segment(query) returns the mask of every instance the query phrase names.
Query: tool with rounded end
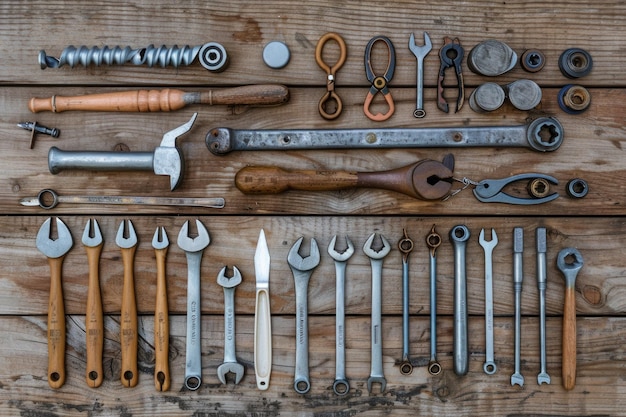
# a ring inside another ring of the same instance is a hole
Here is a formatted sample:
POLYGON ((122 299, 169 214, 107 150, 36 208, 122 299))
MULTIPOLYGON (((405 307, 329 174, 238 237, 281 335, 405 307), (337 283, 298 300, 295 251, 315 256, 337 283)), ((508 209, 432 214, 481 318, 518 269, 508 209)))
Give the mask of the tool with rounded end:
POLYGON ((340 252, 335 249, 337 237, 336 234, 332 239, 328 247, 328 252, 335 262, 336 279, 336 366, 335 379, 333 385, 333 390, 336 395, 342 396, 348 394, 350 387, 346 374, 345 365, 345 287, 346 278, 345 275, 347 261, 354 253, 354 246, 350 239, 346 236, 346 243, 347 247, 345 251, 340 252))
POLYGON ((536 229, 536 242, 537 252, 536 256, 537 264, 537 283, 539 295, 539 317, 540 323, 539 327, 540 347, 540 371, 537 377, 538 386, 539 385, 552 383, 550 377, 547 372, 546 343, 546 299, 547 277, 547 264, 546 260, 547 244, 547 239, 546 228, 540 227, 536 229))
POLYGON ((405 229, 403 229, 403 236, 398 243, 398 247, 402 255, 402 261, 403 271, 402 275, 403 301, 403 323, 402 327, 403 339, 403 349, 402 362, 400 366, 400 372, 404 375, 410 375, 413 370, 413 366, 409 357, 409 347, 410 345, 409 332, 409 265, 408 258, 414 247, 413 241, 409 238, 405 229))
POLYGON ((427 32, 424 32, 424 46, 417 46, 415 42, 415 38, 413 33, 411 33, 409 41, 409 50, 413 53, 417 60, 417 83, 416 108, 413 113, 414 117, 419 118, 423 118, 426 114, 423 103, 423 87, 424 59, 432 49, 432 43, 427 32))
POLYGON ((185 222, 181 228, 178 236, 177 245, 184 251, 186 256, 188 269, 187 292, 187 321, 186 344, 186 361, 184 385, 189 390, 198 390, 202 383, 201 340, 201 283, 201 262, 204 249, 210 244, 210 235, 200 220, 196 219, 197 236, 193 239, 189 235, 189 221, 185 222))
POLYGON ((430 267, 430 358, 428 370, 431 375, 439 375, 442 369, 440 364, 437 360, 436 354, 437 346, 437 327, 436 323, 437 317, 437 309, 436 296, 437 292, 436 273, 436 252, 442 241, 441 236, 435 231, 435 225, 433 225, 431 230, 426 238, 426 242, 429 249, 430 267))
POLYGON ((138 347, 138 324, 134 277, 134 259, 138 241, 132 222, 123 220, 120 225, 116 237, 116 244, 120 248, 121 252, 124 270, 120 325, 121 365, 121 382, 126 387, 133 387, 137 385, 138 381, 138 365, 137 361, 138 347))
POLYGON ((85 320, 86 348, 86 379, 87 385, 93 388, 99 387, 102 383, 104 378, 103 362, 104 325, 102 299, 101 295, 99 277, 99 262, 103 244, 103 238, 98 223, 96 219, 89 219, 85 227, 82 237, 82 242, 85 248, 87 255, 89 270, 89 276, 87 298, 87 306, 85 320))
POLYGON ((372 393, 372 387, 374 383, 380 384, 381 392, 384 392, 386 387, 386 380, 384 376, 382 349, 382 279, 383 260, 391 250, 391 246, 384 236, 380 234, 380 238, 383 245, 381 249, 377 251, 372 248, 372 245, 377 233, 373 233, 364 244, 363 251, 370 259, 372 274, 371 332, 371 364, 370 375, 367 381, 368 392, 372 393))
POLYGON ((485 373, 491 375, 497 371, 497 367, 494 358, 494 334, 493 311, 493 269, 492 256, 493 250, 498 243, 497 235, 494 229, 491 230, 491 240, 485 240, 485 230, 482 228, 479 237, 479 244, 484 248, 485 270, 485 326, 486 348, 486 356, 483 368, 485 373))
POLYGON ((513 233, 513 279, 515 299, 515 368, 510 380, 512 386, 517 385, 523 388, 524 382, 524 378, 521 372, 521 297, 523 281, 523 227, 515 227, 513 233))
POLYGON ((270 256, 264 231, 261 228, 254 257, 254 262, 256 278, 256 293, 254 327, 254 364, 257 387, 260 390, 268 390, 272 364, 272 340, 270 299, 269 290, 270 256))
POLYGON ((379 35, 371 39, 366 46, 364 59, 366 76, 371 85, 364 102, 363 110, 365 115, 371 120, 376 121, 384 121, 390 118, 393 114, 395 110, 395 104, 391 95, 388 84, 393 77, 396 63, 395 49, 391 40, 384 36, 379 35), (388 52, 388 61, 386 69, 383 75, 379 75, 375 74, 372 64, 372 51, 376 42, 381 42, 386 45, 388 52), (378 113, 374 114, 370 111, 370 107, 374 98, 378 93, 382 94, 388 106, 388 111, 385 113, 378 113))
POLYGON ((42 224, 37 234, 36 243, 37 249, 47 257, 51 275, 50 294, 48 309, 48 382, 51 388, 60 388, 64 383, 66 378, 65 361, 65 349, 66 337, 65 314, 62 284, 62 266, 64 258, 73 245, 72 237, 68 228, 60 219, 56 218, 57 239, 51 238, 51 217, 42 224))
POLYGON ((245 367, 241 364, 237 362, 235 336, 235 289, 242 281, 242 275, 237 267, 233 265, 233 273, 232 277, 226 277, 226 273, 227 267, 223 267, 220 271, 217 278, 217 283, 223 287, 224 297, 224 333, 225 337, 224 346, 224 359, 222 364, 218 366, 217 373, 218 378, 222 384, 226 384, 226 375, 230 373, 234 374, 235 380, 235 384, 239 384, 245 372, 245 367))
POLYGON ((155 251, 157 270, 156 295, 154 325, 154 339, 155 361, 154 380, 156 391, 168 391, 171 383, 169 364, 169 314, 167 294, 166 265, 166 259, 169 243, 166 231, 164 227, 158 226, 152 239, 152 245, 155 251))
POLYGON ((28 106, 31 112, 36 113, 43 111, 50 111, 56 113, 68 111, 140 112, 166 112, 179 110, 189 105, 249 105, 253 106, 264 105, 278 105, 289 101, 289 90, 285 85, 264 84, 262 85, 252 85, 196 92, 187 92, 175 89, 153 90, 139 90, 85 95, 79 96, 53 96, 49 98, 32 98, 28 106))
POLYGON ((333 32, 329 32, 322 36, 319 40, 316 47, 315 56, 316 61, 320 68, 326 72, 327 76, 327 91, 323 97, 319 100, 318 108, 320 115, 327 120, 334 120, 340 115, 343 109, 342 99, 335 93, 335 81, 336 73, 343 65, 347 57, 347 50, 345 42, 339 34, 333 32), (336 62, 329 66, 323 59, 323 50, 326 44, 331 40, 336 42, 339 48, 339 56, 336 62), (330 103, 335 102, 335 107, 334 111, 330 111, 330 103))
POLYGON ((564 309, 563 318, 562 363, 562 382, 563 386, 566 390, 570 390, 575 387, 576 379, 576 346, 577 342, 576 327, 576 314, 575 283, 578 272, 582 269, 584 262, 581 254, 576 248, 564 248, 559 253, 557 257, 557 266, 562 273, 566 284, 565 289, 564 309), (572 258, 571 262, 568 258, 572 258))
POLYGON ((466 270, 466 248, 470 235, 469 229, 464 225, 457 225, 450 230, 450 239, 454 248, 454 311, 453 348, 454 372, 460 376, 466 375, 469 369, 468 336, 467 322, 468 320, 467 303, 466 270))

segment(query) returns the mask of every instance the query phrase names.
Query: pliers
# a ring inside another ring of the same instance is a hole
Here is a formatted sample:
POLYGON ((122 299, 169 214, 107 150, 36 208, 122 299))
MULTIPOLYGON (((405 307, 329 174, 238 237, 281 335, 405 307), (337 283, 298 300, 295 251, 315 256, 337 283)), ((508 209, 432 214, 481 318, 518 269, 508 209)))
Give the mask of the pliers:
POLYGON ((371 86, 364 102, 364 113, 370 119, 376 121, 383 121, 389 119, 395 111, 395 105, 387 84, 392 79, 395 69, 396 60, 394 47, 390 39, 384 36, 376 36, 369 41, 366 47, 365 54, 365 64, 366 78, 370 81, 371 86), (371 63, 371 54, 373 46, 378 41, 382 41, 387 45, 388 51, 388 64, 384 74, 380 77, 374 73, 371 63), (374 97, 379 92, 383 95, 389 107, 388 113, 378 113, 374 115, 370 112, 369 108, 374 97))
POLYGON ((544 174, 536 173, 524 173, 501 179, 488 179, 480 181, 473 190, 475 197, 480 201, 490 203, 494 202, 519 205, 532 205, 546 203, 555 200, 560 195, 556 192, 541 198, 525 198, 513 196, 502 191, 508 184, 522 180, 528 180, 543 179, 558 186, 558 179, 544 174))
POLYGON ((455 112, 461 111, 464 101, 464 84, 462 70, 462 62, 464 55, 464 51, 458 38, 451 39, 448 37, 444 37, 444 44, 439 51, 440 63, 441 61, 438 79, 437 104, 440 110, 447 113, 449 112, 449 107, 444 95, 444 89, 443 85, 445 76, 445 70, 454 66, 457 80, 458 94, 455 112))

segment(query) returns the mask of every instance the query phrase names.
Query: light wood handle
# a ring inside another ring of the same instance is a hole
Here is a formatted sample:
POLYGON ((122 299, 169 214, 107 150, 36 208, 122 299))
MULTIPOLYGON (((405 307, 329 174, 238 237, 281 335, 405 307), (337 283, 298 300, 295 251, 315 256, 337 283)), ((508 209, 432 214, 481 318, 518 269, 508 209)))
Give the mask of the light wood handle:
POLYGON ((577 341, 576 318, 575 291, 574 286, 568 286, 565 291, 562 339, 562 382, 563 386, 566 390, 570 390, 575 387, 576 379, 576 349, 577 341))
POLYGON ((244 193, 249 194, 257 194, 257 193, 276 194, 291 189, 295 190, 318 191, 338 190, 356 186, 358 181, 357 174, 353 172, 339 171, 296 170, 288 171, 277 167, 267 166, 243 167, 236 175, 235 179, 235 183, 238 189, 244 193))
POLYGON ((87 307, 85 321, 86 343, 86 379, 87 385, 93 388, 99 387, 102 384, 104 376, 103 369, 103 352, 104 334, 103 311, 99 279, 99 261, 102 248, 102 244, 94 247, 86 247, 88 261, 89 273, 87 300, 87 307))
POLYGON ((61 276, 64 256, 57 258, 48 258, 51 274, 50 296, 48 310, 48 381, 51 388, 60 388, 64 383, 66 378, 65 365, 65 355, 66 333, 65 315, 62 284, 61 276))
POLYGON ((123 291, 122 296, 120 332, 121 352, 121 381, 124 386, 129 387, 137 386, 138 380, 137 354, 138 344, 137 311, 134 284, 134 258, 136 246, 130 248, 122 248, 121 251, 124 269, 123 291))
POLYGON ((157 283, 154 331, 155 357, 155 362, 154 381, 157 391, 168 391, 170 387, 169 354, 169 327, 168 306, 165 267, 167 248, 163 249, 155 249, 157 268, 157 283))
POLYGON ((268 290, 264 289, 259 289, 256 293, 255 322, 254 323, 254 363, 257 387, 260 390, 268 390, 272 364, 272 343, 271 322, 270 299, 268 290))

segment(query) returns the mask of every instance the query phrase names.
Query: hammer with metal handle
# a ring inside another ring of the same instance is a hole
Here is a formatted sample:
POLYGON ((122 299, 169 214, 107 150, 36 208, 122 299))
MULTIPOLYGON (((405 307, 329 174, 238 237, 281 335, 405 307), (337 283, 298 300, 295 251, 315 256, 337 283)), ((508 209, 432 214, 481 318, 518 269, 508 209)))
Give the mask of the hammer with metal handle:
POLYGON ((289 101, 289 92, 287 86, 276 84, 262 84, 196 92, 187 92, 175 89, 153 90, 138 90, 67 97, 55 95, 49 98, 32 98, 29 103, 29 109, 34 113, 45 111, 51 111, 55 113, 77 110, 82 111, 141 112, 175 111, 192 104, 221 105, 278 105, 289 101))

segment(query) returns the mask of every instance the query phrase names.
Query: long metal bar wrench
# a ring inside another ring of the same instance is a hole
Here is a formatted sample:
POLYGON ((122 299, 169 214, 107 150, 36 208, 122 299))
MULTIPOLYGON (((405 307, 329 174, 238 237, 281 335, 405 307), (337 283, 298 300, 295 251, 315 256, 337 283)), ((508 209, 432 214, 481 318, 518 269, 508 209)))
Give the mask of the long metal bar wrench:
POLYGON ((521 297, 523 278, 523 228, 517 227, 514 228, 513 245, 513 275, 515 299, 515 369, 511 379, 511 385, 516 385, 523 386, 524 382, 524 378, 521 373, 521 297))
POLYGON ((409 348, 410 344, 409 333, 409 266, 408 257, 414 246, 413 241, 409 238, 405 229, 403 229, 403 238, 400 239, 398 246, 402 254, 402 260, 403 272, 402 277, 403 299, 403 322, 402 326, 403 340, 403 349, 402 362, 400 366, 400 372, 404 375, 410 375, 413 370, 413 366, 409 357, 409 348))
POLYGON ((467 322, 468 318, 467 305, 466 266, 466 245, 470 235, 469 229, 464 225, 457 225, 450 230, 450 238, 454 247, 454 264, 455 268, 454 279, 454 321, 453 344, 454 372, 459 376, 466 375, 469 369, 468 342, 468 335, 467 322))
POLYGON ((424 32, 424 46, 417 46, 415 43, 415 38, 413 33, 410 35, 409 48, 415 56, 417 60, 417 85, 416 108, 413 114, 415 118, 423 118, 426 114, 423 104, 423 89, 424 67, 424 59, 432 49, 432 43, 427 32, 424 32))
POLYGON ((546 228, 541 227, 536 229, 537 263, 537 282, 539 294, 540 336, 540 372, 537 377, 538 385, 547 384, 551 384, 551 379, 547 371, 546 344, 546 299, 547 277, 547 263, 546 259, 547 243, 546 228))
POLYGON ((428 370, 431 375, 437 375, 441 373, 442 368, 436 357, 437 341, 436 321, 437 317, 437 309, 436 296, 437 292, 436 279, 436 249, 440 246, 442 241, 441 236, 435 231, 435 225, 433 225, 430 232, 426 238, 426 242, 429 249, 430 265, 430 331, 431 335, 430 346, 430 358, 428 370))
POLYGON ((493 273, 492 252, 498 242, 497 234, 493 228, 491 232, 492 239, 488 242, 485 238, 484 228, 482 229, 479 236, 479 244, 484 248, 485 264, 485 325, 486 347, 486 358, 483 367, 485 373, 490 375, 495 374, 497 368, 494 357, 494 334, 493 311, 493 273))

